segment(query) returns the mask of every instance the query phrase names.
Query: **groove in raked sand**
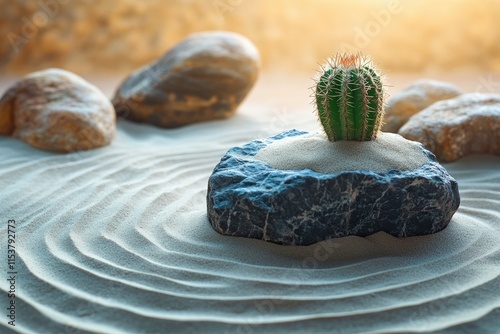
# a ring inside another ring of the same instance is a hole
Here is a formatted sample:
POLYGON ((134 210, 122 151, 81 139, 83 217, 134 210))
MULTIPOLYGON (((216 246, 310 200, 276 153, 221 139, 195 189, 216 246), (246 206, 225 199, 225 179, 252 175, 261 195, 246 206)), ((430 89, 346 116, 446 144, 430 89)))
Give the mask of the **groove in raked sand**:
MULTIPOLYGON (((0 212, 19 219, 19 269, 23 275, 19 298, 27 310, 34 309, 33 318, 23 320, 31 331, 64 332, 66 325, 95 332, 160 332, 166 328, 179 333, 192 331, 235 332, 240 330, 300 332, 305 327, 331 331, 342 328, 355 332, 380 331, 409 331, 419 326, 430 331, 471 321, 493 329, 494 317, 489 316, 500 304, 500 296, 490 292, 499 290, 500 260, 500 213, 497 206, 500 201, 500 158, 476 157, 445 166, 458 181, 462 194, 462 205, 447 228, 435 235, 398 239, 381 232, 365 238, 349 237, 304 247, 285 247, 261 241, 223 236, 215 232, 207 221, 205 201, 207 179, 212 169, 228 147, 221 143, 223 132, 207 143, 188 150, 166 147, 163 131, 148 128, 154 134, 145 149, 138 138, 130 137, 126 146, 120 143, 95 152, 85 152, 73 163, 62 155, 32 154, 33 149, 19 145, 12 151, 0 141, 0 212), (22 167, 18 171, 12 167, 14 161, 22 167), (29 180, 13 183, 7 180, 29 180)), ((190 130, 186 128, 168 136, 187 138, 190 130)), ((0 289, 6 292, 6 283, 1 283, 0 289)), ((207 125, 215 133, 218 127, 207 125)), ((242 131, 242 138, 252 134, 242 131)), ((7 233, 3 224, 0 233, 7 233)))

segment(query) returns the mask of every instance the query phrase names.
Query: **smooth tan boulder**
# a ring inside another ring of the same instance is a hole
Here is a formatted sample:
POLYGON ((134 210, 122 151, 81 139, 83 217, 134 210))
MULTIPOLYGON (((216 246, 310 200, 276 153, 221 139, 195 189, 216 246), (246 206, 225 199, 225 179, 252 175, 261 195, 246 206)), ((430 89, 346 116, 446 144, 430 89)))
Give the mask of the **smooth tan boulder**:
POLYGON ((500 155, 500 94, 491 94, 469 93, 449 100, 438 102, 415 115, 399 130, 399 134, 408 139, 421 142, 425 147, 436 155, 437 159, 443 162, 451 162, 472 154, 489 154, 500 155))
POLYGON ((444 82, 428 79, 419 79, 405 89, 398 92, 392 97, 388 101, 385 111, 384 120, 382 131, 395 133, 407 122, 410 117, 434 103, 443 100, 453 98, 461 94, 461 91, 454 85, 444 82))
POLYGON ((108 145, 115 136, 115 111, 107 97, 96 87, 73 73, 59 69, 48 69, 29 74, 16 83, 6 91, 0 100, 0 134, 16 137, 36 148, 59 152, 71 152, 91 149, 108 145))
POLYGON ((258 74, 260 59, 258 51, 248 39, 236 33, 215 31, 198 33, 189 36, 178 44, 159 59, 133 73, 120 85, 112 101, 119 117, 134 121, 147 123, 166 128, 173 128, 197 122, 226 118, 232 116, 255 82, 258 74))

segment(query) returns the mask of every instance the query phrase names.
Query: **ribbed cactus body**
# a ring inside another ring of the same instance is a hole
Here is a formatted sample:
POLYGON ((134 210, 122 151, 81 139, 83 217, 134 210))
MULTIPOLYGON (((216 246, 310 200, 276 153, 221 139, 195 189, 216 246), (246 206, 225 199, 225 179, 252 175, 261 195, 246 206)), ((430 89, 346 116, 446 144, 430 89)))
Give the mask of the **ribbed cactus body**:
POLYGON ((375 139, 380 128, 383 115, 384 86, 380 77, 373 68, 370 61, 358 55, 345 55, 338 55, 330 61, 321 73, 315 90, 316 104, 320 120, 327 136, 330 141, 346 140, 365 141, 375 139))

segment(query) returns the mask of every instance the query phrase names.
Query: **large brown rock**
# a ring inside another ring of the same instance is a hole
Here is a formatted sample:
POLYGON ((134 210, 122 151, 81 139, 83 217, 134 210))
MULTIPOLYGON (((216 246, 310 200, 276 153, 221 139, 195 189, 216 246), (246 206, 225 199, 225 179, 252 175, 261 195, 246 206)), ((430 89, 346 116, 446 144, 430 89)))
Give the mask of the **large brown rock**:
POLYGON ((59 152, 71 152, 91 149, 107 145, 111 142, 115 134, 115 113, 112 105, 107 98, 99 89, 73 73, 58 69, 48 69, 27 75, 8 89, 0 100, 0 135, 11 135, 24 141, 36 148, 59 152))
POLYGON ((385 109, 384 124, 381 131, 388 132, 392 132, 396 133, 408 120, 413 115, 434 103, 443 100, 453 98, 461 94, 460 90, 453 85, 448 83, 429 79, 422 79, 416 81, 405 89, 400 91, 388 100, 387 106, 385 109))
POLYGON ((415 115, 399 130, 399 134, 408 139, 421 142, 427 149, 433 152, 440 161, 451 162, 471 154, 493 154, 500 155, 500 94, 489 94, 469 93, 449 100, 438 102, 415 115))
POLYGON ((128 77, 118 89, 113 99, 113 103, 119 116, 138 122, 143 122, 166 128, 173 128, 197 122, 229 117, 235 113, 238 106, 252 87, 257 77, 259 66, 259 53, 252 43, 244 37, 235 33, 223 32, 205 32, 191 35, 177 45, 158 60, 140 69, 128 77))

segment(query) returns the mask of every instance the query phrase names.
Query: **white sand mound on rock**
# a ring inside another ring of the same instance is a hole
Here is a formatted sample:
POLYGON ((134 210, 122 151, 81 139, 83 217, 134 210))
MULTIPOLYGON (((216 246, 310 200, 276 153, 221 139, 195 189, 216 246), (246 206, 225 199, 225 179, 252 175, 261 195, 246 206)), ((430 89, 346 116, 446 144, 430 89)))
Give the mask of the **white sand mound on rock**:
POLYGON ((402 170, 413 170, 425 164, 428 160, 417 142, 407 140, 396 134, 381 132, 375 140, 362 142, 356 141, 345 141, 329 142, 323 133, 313 133, 287 138, 277 141, 261 150, 255 155, 255 159, 262 161, 277 169, 284 170, 292 170, 311 169, 318 172, 328 174, 335 174, 343 171, 364 170, 369 170, 382 173, 395 169, 402 170))

